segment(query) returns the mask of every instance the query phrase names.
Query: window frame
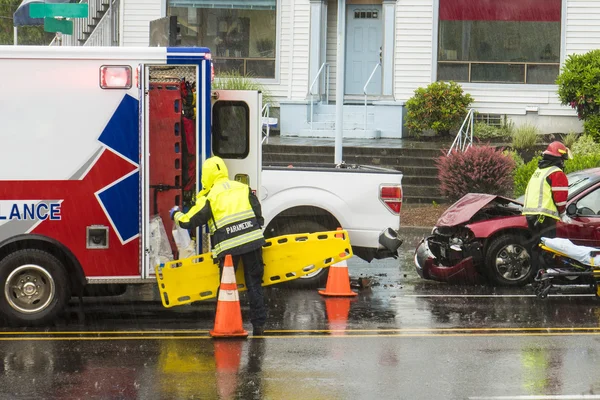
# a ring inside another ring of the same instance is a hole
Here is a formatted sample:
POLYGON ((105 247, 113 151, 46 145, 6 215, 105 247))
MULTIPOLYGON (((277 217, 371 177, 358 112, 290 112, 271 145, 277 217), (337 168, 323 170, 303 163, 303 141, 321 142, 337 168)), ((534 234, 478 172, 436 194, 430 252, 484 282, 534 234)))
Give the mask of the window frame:
MULTIPOLYGON (((521 90, 525 88, 531 90, 556 90, 559 86, 555 84, 536 84, 516 83, 484 82, 457 82, 465 89, 483 89, 488 88, 513 90, 517 89, 521 90)), ((431 76, 432 82, 437 82, 439 39, 439 18, 440 0, 433 0, 433 18, 432 41, 432 65, 431 76)), ((567 0, 561 0, 561 17, 559 69, 563 67, 566 56, 565 50, 566 46, 567 0)))
POLYGON ((250 109, 247 103, 241 100, 223 100, 213 103, 211 117, 212 121, 211 134, 212 138, 211 143, 211 150, 213 154, 224 159, 246 159, 250 152, 250 109), (219 118, 214 117, 220 108, 232 106, 242 106, 246 113, 245 145, 245 151, 242 153, 223 153, 218 151, 217 144, 222 136, 221 134, 219 118))
MULTIPOLYGON (((275 59, 275 76, 272 78, 256 78, 255 80, 260 83, 269 85, 274 84, 281 84, 281 65, 282 61, 281 54, 281 45, 282 23, 282 0, 276 0, 276 13, 275 46, 276 50, 275 59)), ((163 0, 165 15, 163 16, 169 16, 170 14, 171 7, 169 4, 169 0, 163 0)), ((215 49, 209 48, 212 54, 215 49)))

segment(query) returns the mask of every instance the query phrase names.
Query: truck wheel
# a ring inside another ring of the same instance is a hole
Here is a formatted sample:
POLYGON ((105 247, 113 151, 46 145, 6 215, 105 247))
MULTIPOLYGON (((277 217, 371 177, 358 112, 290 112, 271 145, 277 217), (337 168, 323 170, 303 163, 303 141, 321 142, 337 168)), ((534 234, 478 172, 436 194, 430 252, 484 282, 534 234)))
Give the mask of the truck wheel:
POLYGON ((70 297, 70 286, 65 268, 57 258, 45 251, 34 249, 23 249, 15 252, 7 256, 0 261, 0 285, 3 289, 0 295, 0 312, 11 323, 21 325, 34 325, 43 324, 53 320, 64 308, 70 297))
MULTIPOLYGON (((304 233, 310 233, 328 231, 327 228, 317 222, 309 220, 293 220, 281 227, 276 234, 277 236, 289 234, 304 233)), ((289 282, 290 287, 299 288, 308 288, 312 289, 322 287, 326 284, 329 268, 322 268, 324 269, 319 269, 312 273, 289 282)))
POLYGON ((485 271, 488 278, 496 284, 502 286, 523 286, 531 281, 535 273, 534 268, 531 264, 531 257, 526 246, 527 239, 519 235, 510 234, 497 237, 489 245, 485 258, 485 271))

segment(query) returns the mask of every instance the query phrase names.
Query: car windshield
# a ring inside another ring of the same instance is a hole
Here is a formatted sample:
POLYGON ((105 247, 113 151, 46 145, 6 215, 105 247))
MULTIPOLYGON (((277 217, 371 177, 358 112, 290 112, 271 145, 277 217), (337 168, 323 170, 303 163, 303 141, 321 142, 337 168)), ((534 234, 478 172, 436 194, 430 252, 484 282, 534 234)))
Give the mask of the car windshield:
POLYGON ((582 174, 582 171, 578 171, 567 175, 569 182, 569 199, 574 195, 579 192, 586 187, 598 181, 597 175, 591 174, 582 174))

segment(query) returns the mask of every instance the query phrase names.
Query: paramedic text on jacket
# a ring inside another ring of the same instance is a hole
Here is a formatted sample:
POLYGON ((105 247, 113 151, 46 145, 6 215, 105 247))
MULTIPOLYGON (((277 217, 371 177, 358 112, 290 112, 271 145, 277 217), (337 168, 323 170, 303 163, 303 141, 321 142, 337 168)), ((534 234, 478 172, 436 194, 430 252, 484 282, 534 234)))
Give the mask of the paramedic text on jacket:
POLYGON ((7 217, 2 211, 2 207, 0 204, 0 220, 21 220, 25 221, 30 220, 34 220, 43 221, 48 219, 56 221, 61 220, 60 209, 60 203, 52 203, 48 204, 41 202, 37 204, 33 203, 14 203, 10 205, 10 211, 7 217))
POLYGON ((191 229, 207 223, 212 236, 213 256, 217 258, 222 272, 225 255, 232 255, 235 270, 241 258, 243 264, 245 279, 250 304, 251 320, 254 330, 253 335, 262 335, 264 331, 264 325, 266 321, 266 312, 262 282, 264 271, 264 266, 262 254, 262 247, 266 242, 263 235, 261 227, 264 223, 260 202, 247 185, 240 182, 229 180, 227 167, 220 157, 211 157, 205 161, 202 167, 202 189, 197 196, 196 203, 186 215, 181 212, 175 206, 170 212, 171 218, 181 227, 185 229, 191 229))

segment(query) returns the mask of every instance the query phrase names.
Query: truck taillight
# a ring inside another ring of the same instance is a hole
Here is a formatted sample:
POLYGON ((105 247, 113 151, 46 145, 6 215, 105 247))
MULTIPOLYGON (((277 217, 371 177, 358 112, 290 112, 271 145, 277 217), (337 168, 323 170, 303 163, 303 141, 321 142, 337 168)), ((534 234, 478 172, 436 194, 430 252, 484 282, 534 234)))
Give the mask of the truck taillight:
POLYGON ((130 89, 132 85, 132 71, 130 66, 101 66, 100 71, 100 84, 101 88, 106 89, 130 89))
POLYGON ((402 190, 400 185, 381 185, 379 195, 380 199, 386 206, 391 211, 395 214, 399 215, 402 205, 402 190))

